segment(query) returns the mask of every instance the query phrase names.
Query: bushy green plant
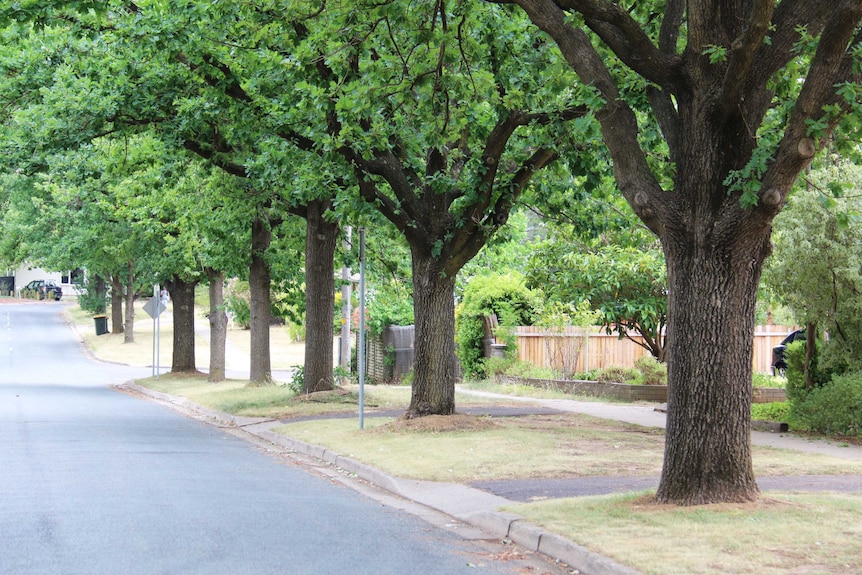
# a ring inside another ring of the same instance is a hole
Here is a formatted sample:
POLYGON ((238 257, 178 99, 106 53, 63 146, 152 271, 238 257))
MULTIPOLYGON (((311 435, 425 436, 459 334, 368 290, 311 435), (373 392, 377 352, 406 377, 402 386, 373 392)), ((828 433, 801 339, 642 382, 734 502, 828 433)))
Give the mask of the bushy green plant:
POLYGON ((233 318, 234 322, 243 329, 250 329, 250 305, 247 299, 239 295, 229 295, 225 300, 225 309, 229 316, 233 318))
POLYGON ((763 373, 753 373, 752 378, 752 385, 756 388, 783 388, 786 384, 786 380, 784 377, 763 373))
POLYGON ((485 336, 483 325, 483 318, 496 313, 501 328, 496 335, 507 344, 507 357, 516 357, 517 350, 513 334, 507 328, 512 328, 518 325, 533 325, 539 297, 536 292, 525 287, 521 274, 510 273, 472 277, 464 290, 463 299, 456 312, 456 340, 458 353, 465 375, 472 376, 483 372, 483 340, 485 336))
MULTIPOLYGON (((810 391, 806 387, 805 361, 806 341, 797 341, 789 344, 785 351, 785 360, 788 366, 785 374, 786 380, 786 395, 791 404, 804 401, 810 391)), ((813 356, 809 368, 812 378, 812 389, 827 385, 833 376, 832 370, 819 369, 819 341, 818 347, 813 356)))
POLYGON ((752 420, 779 422, 788 422, 790 407, 787 402, 772 402, 770 403, 753 403, 751 406, 752 420))
POLYGON ((379 337, 387 326, 406 326, 414 324, 414 305, 411 291, 405 284, 398 282, 389 282, 376 287, 375 292, 368 297, 366 307, 366 327, 370 336, 379 337))
POLYGON ((295 325, 303 325, 305 322, 305 284, 294 280, 280 282, 278 285, 274 285, 271 291, 271 313, 273 317, 285 320, 285 323, 292 323, 295 325))
POLYGON ((666 364, 660 362, 652 356, 644 356, 635 361, 635 367, 642 375, 642 383, 645 385, 667 385, 667 368, 666 364))
POLYGON ((77 300, 81 309, 96 314, 103 314, 106 312, 108 299, 107 290, 103 288, 100 294, 97 288, 96 282, 90 281, 78 283, 78 295, 77 300))
POLYGON ((414 373, 412 369, 411 370, 401 375, 397 382, 398 385, 409 387, 411 386, 414 377, 414 373))
POLYGON ((333 372, 334 378, 337 383, 341 385, 352 383, 356 383, 358 379, 358 375, 341 366, 335 366, 333 372))
POLYGON ((616 383, 639 384, 643 382, 643 375, 637 368, 627 368, 616 366, 612 366, 605 368, 594 371, 593 380, 603 383, 616 383))
POLYGON ((834 376, 828 384, 811 389, 802 401, 795 401, 790 405, 794 424, 807 430, 830 435, 862 435, 862 371, 849 374, 834 376))
POLYGON ((291 321, 287 321, 284 326, 285 331, 292 342, 297 342, 305 340, 305 325, 296 324, 291 321))
POLYGON ((234 323, 244 329, 249 329, 251 320, 250 313, 250 291, 248 281, 231 281, 228 285, 225 294, 224 302, 225 312, 233 319, 234 323))
POLYGON ((510 362, 504 373, 506 375, 514 377, 538 379, 555 379, 555 373, 549 368, 539 367, 529 362, 516 359, 510 362))
POLYGON ((503 374, 508 374, 512 366, 519 360, 506 357, 493 357, 482 358, 480 361, 481 371, 486 377, 491 377, 503 374))
POLYGON ((292 372, 290 380, 287 383, 288 388, 296 395, 302 393, 304 382, 304 366, 300 365, 291 366, 292 372))

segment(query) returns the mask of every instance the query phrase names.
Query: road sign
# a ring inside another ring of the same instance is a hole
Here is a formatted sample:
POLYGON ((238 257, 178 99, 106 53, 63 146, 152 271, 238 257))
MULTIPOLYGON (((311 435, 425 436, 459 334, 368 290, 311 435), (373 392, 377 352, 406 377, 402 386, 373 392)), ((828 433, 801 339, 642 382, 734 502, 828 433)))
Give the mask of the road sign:
POLYGON ((162 303, 158 297, 153 297, 142 307, 150 317, 154 319, 166 310, 166 306, 162 303))

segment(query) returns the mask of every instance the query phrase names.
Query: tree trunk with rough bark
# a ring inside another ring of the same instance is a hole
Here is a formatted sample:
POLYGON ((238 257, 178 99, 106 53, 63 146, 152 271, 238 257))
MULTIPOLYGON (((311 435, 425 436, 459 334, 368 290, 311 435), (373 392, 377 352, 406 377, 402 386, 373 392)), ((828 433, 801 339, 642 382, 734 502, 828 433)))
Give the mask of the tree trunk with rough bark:
POLYGON ((752 357, 755 321, 754 311, 762 261, 769 254, 769 233, 764 233, 759 239, 698 245, 697 240, 666 241, 669 287, 668 362, 669 395, 664 467, 657 495, 660 500, 689 505, 722 501, 744 502, 756 499, 759 492, 752 469, 750 431, 750 409, 752 394, 752 357), (729 257, 731 253, 747 253, 747 258, 729 257))
POLYGON ((337 223, 327 221, 323 216, 329 205, 329 201, 315 200, 307 204, 306 217, 307 224, 306 241, 306 344, 304 363, 303 393, 310 393, 332 389, 334 385, 333 366, 333 350, 334 294, 335 290, 334 271, 334 257, 340 228, 337 223))
POLYGON ((197 281, 187 282, 175 276, 165 283, 172 301, 173 319, 173 334, 172 373, 185 373, 196 372, 194 310, 195 289, 197 281))
POLYGON ((93 311, 98 314, 104 314, 106 310, 105 300, 107 293, 107 286, 105 278, 100 275, 95 275, 90 283, 92 287, 96 300, 98 303, 98 308, 93 311))
POLYGON ((456 366, 454 322, 454 297, 455 277, 443 274, 440 260, 414 249, 412 253, 415 333, 414 342, 414 376, 410 406, 406 414, 407 419, 429 415, 449 415, 455 412, 455 394, 456 366))
POLYGON ((817 324, 809 321, 806 325, 806 347, 804 373, 805 375, 805 389, 809 391, 814 388, 814 378, 812 366, 815 354, 817 342, 817 324))
POLYGON ((123 333, 124 329, 123 314, 123 309, 124 293, 122 280, 119 275, 113 274, 111 278, 111 331, 115 334, 123 333))
POLYGON ((251 342, 250 361, 250 381, 256 383, 268 383, 272 382, 270 343, 271 299, 270 293, 271 279, 269 266, 265 258, 265 254, 271 243, 272 233, 269 224, 258 216, 252 223, 252 231, 251 235, 252 251, 249 273, 250 303, 250 338, 251 342))
POLYGON ((128 276, 127 283, 125 287, 125 314, 124 337, 124 343, 135 343, 134 332, 135 311, 134 307, 135 299, 135 283, 134 264, 128 263, 128 276))
POLYGON ((226 350, 227 316, 224 307, 224 276, 222 272, 211 269, 206 270, 209 283, 210 308, 209 313, 210 335, 210 360, 208 380, 214 383, 224 381, 226 377, 226 350))

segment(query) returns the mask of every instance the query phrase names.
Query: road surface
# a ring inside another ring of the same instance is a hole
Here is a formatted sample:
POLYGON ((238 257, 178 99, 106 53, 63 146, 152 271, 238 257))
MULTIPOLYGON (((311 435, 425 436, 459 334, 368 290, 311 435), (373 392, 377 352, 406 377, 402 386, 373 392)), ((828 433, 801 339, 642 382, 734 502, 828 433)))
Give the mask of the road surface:
POLYGON ((538 556, 519 557, 511 545, 458 535, 457 529, 436 526, 308 470, 301 463, 272 454, 232 434, 149 401, 123 394, 109 386, 149 374, 150 370, 103 364, 88 358, 73 329, 61 320, 62 304, 0 304, 0 574, 290 574, 390 574, 565 573, 538 556))

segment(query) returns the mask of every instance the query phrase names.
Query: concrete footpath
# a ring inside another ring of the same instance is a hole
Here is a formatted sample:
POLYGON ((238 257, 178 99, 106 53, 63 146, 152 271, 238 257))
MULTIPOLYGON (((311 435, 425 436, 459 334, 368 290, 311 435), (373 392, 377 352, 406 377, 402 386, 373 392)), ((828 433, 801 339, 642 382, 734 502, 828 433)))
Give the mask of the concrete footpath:
MULTIPOLYGON (((426 512, 442 513, 458 522, 444 524, 448 528, 468 526, 482 530, 480 537, 511 541, 531 551, 538 552, 569 565, 577 573, 593 575, 631 575, 637 571, 591 551, 572 541, 527 522, 519 515, 498 511, 514 502, 553 497, 567 497, 652 489, 658 485, 658 477, 596 477, 564 479, 487 481, 464 484, 413 480, 396 477, 323 447, 310 444, 273 432, 273 428, 283 425, 280 420, 239 417, 206 409, 186 399, 155 391, 130 383, 119 387, 129 392, 142 395, 236 432, 245 434, 291 453, 326 463, 332 468, 357 477, 374 488, 416 505, 402 508, 421 516, 426 512)), ((665 427, 665 414, 648 406, 562 400, 524 398, 460 389, 462 393, 486 397, 497 397, 524 403, 526 412, 573 412, 650 427, 665 427)), ((809 440, 785 434, 752 432, 753 444, 832 456, 857 461, 862 460, 862 448, 821 440, 809 440)), ((757 479, 762 489, 853 491, 862 491, 862 476, 815 476, 765 477, 757 479)))

